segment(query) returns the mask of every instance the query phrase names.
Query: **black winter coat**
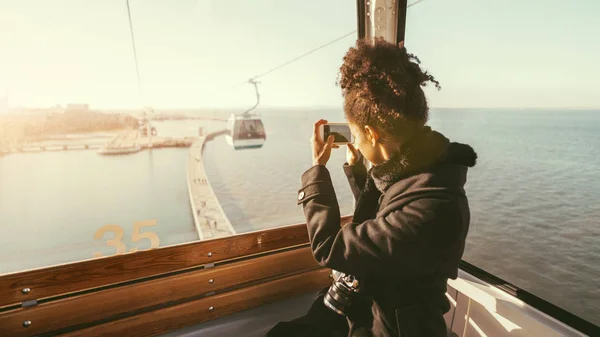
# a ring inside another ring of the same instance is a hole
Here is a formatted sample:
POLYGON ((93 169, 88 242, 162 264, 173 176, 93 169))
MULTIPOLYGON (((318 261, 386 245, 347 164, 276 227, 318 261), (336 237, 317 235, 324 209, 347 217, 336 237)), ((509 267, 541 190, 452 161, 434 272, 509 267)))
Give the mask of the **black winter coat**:
POLYGON ((322 305, 324 289, 314 303, 307 315, 291 322, 280 323, 267 336, 433 336, 446 336, 446 326, 442 315, 450 310, 450 304, 445 295, 448 278, 456 279, 470 220, 470 210, 464 188, 468 167, 474 166, 477 156, 469 145, 451 143, 439 133, 430 130, 418 139, 419 144, 403 150, 402 154, 368 171, 363 164, 343 167, 357 201, 353 222, 340 228, 340 211, 329 172, 325 166, 315 166, 304 172, 297 202, 303 205, 313 254, 319 264, 358 277, 364 292, 350 310, 347 320, 322 305))

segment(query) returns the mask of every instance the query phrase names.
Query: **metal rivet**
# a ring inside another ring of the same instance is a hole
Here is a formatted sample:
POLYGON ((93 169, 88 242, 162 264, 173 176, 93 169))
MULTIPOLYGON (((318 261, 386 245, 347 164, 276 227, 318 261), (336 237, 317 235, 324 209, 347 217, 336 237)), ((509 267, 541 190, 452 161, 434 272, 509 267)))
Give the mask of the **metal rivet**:
POLYGON ((31 289, 29 288, 24 288, 23 290, 22 288, 22 293, 25 294, 27 294, 31 292, 31 289))
POLYGON ((209 284, 213 284, 214 283, 214 279, 209 279, 209 282, 208 280, 209 284))
POLYGON ((333 278, 333 274, 329 274, 329 278, 333 278))
POLYGON ((212 256, 212 252, 208 252, 207 256, 210 257, 212 256))
POLYGON ((24 327, 28 327, 30 326, 32 322, 30 321, 24 321, 23 324, 24 327))
POLYGON ((212 306, 211 306, 207 309, 210 311, 214 311, 214 307, 212 306))

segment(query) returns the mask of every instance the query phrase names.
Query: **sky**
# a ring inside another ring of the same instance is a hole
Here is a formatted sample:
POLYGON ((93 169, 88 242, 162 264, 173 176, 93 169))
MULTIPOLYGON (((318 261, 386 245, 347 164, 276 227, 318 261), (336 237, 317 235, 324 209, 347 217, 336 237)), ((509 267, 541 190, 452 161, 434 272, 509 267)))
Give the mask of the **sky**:
MULTIPOLYGON (((0 0, 0 99, 7 94, 9 106, 48 106, 71 103, 87 103, 96 108, 134 108, 144 106, 160 108, 202 108, 252 106, 255 100, 253 88, 244 81, 356 29, 356 2, 349 0, 228 0, 130 0, 141 80, 141 92, 138 87, 125 0, 0 0)), ((442 91, 426 90, 431 107, 600 108, 600 19, 600 0, 565 0, 426 0, 408 9, 406 46, 442 84, 442 91)), ((342 99, 339 87, 335 84, 343 56, 357 37, 353 35, 260 79, 261 105, 296 107, 341 106, 342 99)))

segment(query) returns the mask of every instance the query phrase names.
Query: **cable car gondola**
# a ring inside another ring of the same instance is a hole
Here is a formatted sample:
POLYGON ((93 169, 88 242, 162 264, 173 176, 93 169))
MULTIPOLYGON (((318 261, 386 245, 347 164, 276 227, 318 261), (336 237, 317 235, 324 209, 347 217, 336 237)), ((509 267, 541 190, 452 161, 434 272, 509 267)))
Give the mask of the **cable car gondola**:
POLYGON ((266 134, 264 126, 259 115, 255 113, 250 113, 260 104, 260 97, 257 84, 260 83, 252 78, 247 82, 253 84, 256 92, 257 101, 254 106, 243 113, 238 115, 232 114, 228 121, 228 128, 229 132, 226 136, 226 142, 237 150, 242 149, 261 148, 266 140, 266 134))

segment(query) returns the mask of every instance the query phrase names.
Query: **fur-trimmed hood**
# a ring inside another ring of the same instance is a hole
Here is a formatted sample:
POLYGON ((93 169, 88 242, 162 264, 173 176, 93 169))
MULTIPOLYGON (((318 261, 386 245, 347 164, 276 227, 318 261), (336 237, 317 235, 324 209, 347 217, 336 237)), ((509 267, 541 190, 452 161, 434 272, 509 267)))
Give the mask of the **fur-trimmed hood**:
POLYGON ((402 178, 421 172, 438 164, 445 162, 472 167, 476 165, 477 155, 471 146, 464 144, 449 141, 446 137, 427 126, 407 143, 400 148, 397 154, 390 159, 372 168, 369 173, 372 178, 377 189, 383 193, 391 186, 402 178))

